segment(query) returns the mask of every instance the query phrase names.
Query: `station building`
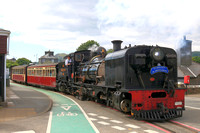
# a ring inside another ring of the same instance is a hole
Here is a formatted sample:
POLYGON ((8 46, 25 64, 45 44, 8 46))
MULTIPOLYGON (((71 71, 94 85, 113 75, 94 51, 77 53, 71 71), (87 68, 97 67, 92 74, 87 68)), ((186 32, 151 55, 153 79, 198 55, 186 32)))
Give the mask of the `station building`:
POLYGON ((6 56, 9 52, 9 45, 10 35, 10 31, 2 29, 0 29, 0 104, 4 103, 5 101, 6 103, 6 56))
POLYGON ((45 55, 39 58, 39 64, 47 64, 54 63, 58 63, 58 57, 57 59, 54 55, 54 52, 49 50, 50 51, 45 51, 45 55))

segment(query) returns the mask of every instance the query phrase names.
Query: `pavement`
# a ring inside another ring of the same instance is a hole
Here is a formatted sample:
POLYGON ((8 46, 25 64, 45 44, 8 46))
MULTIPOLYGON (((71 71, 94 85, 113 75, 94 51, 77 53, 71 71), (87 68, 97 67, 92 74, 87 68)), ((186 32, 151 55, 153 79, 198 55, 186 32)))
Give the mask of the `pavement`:
POLYGON ((10 87, 7 87, 7 101, 6 99, 7 104, 5 107, 1 106, 0 107, 0 123, 3 122, 11 121, 30 117, 37 116, 50 110, 53 104, 51 99, 46 95, 40 92, 33 90, 29 89, 19 86, 11 84, 10 87))

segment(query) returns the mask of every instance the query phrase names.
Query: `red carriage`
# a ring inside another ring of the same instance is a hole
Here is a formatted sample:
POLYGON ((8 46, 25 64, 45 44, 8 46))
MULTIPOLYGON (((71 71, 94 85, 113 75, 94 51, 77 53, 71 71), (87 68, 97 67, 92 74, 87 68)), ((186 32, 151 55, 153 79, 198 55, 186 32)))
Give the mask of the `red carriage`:
POLYGON ((16 82, 23 83, 25 84, 27 79, 26 80, 27 76, 26 78, 27 68, 26 70, 27 66, 28 65, 24 65, 22 66, 18 66, 12 67, 12 69, 11 74, 12 72, 11 76, 12 80, 16 82))
POLYGON ((27 84, 35 85, 39 86, 50 87, 55 88, 56 86, 56 65, 58 64, 42 64, 38 65, 33 65, 28 67, 27 70, 27 84))

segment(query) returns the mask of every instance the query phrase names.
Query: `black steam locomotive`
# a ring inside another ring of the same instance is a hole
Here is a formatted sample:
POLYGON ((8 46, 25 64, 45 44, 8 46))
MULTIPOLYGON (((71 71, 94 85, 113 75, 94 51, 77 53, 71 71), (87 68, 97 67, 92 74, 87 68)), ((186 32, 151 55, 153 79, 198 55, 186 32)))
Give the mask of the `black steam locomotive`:
POLYGON ((121 49, 121 45, 122 41, 117 40, 113 41, 112 40, 114 52, 106 55, 106 51, 102 46, 93 51, 89 50, 79 51, 70 54, 72 61, 72 66, 70 67, 72 70, 71 77, 67 76, 68 68, 64 62, 57 64, 56 73, 56 90, 71 94, 82 100, 93 100, 104 103, 108 106, 113 107, 126 113, 131 112, 131 114, 135 119, 152 120, 166 120, 174 118, 181 117, 184 109, 184 96, 186 89, 177 87, 177 57, 176 53, 173 49, 156 46, 146 46, 144 45, 140 46, 128 47, 124 49, 121 49))

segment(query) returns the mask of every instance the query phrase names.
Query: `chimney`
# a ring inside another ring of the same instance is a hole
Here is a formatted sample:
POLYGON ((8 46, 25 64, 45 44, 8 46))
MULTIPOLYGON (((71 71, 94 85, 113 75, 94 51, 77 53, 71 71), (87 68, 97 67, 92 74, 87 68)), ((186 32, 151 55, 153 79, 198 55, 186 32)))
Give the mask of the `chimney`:
POLYGON ((181 40, 179 46, 180 46, 178 50, 177 49, 178 59, 178 63, 179 67, 181 65, 186 66, 190 66, 192 63, 192 41, 190 40, 186 40, 186 35, 185 37, 184 35, 183 40, 181 40))
POLYGON ((50 51, 45 51, 45 55, 49 54, 47 55, 51 56, 54 56, 54 52, 49 50, 50 51))
POLYGON ((111 41, 113 44, 113 50, 114 52, 117 51, 121 50, 121 43, 124 41, 118 40, 115 40, 111 41))

